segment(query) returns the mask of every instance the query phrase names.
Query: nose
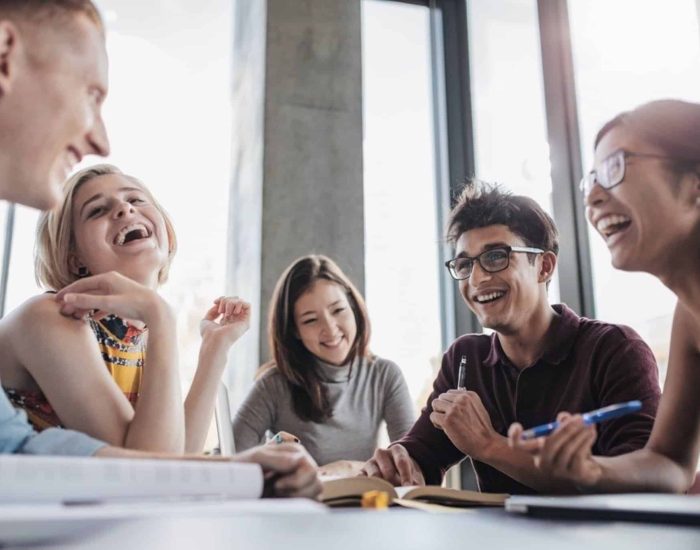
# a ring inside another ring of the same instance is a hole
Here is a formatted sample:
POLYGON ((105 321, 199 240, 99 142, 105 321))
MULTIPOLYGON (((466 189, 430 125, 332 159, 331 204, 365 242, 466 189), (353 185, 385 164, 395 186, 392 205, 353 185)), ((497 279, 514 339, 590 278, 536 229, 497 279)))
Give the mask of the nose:
POLYGON ((133 205, 129 202, 124 200, 118 200, 114 212, 114 217, 118 219, 134 213, 135 209, 133 205))
POLYGON ((589 207, 597 206, 605 202, 609 195, 609 191, 605 189, 596 181, 592 186, 589 193, 584 197, 584 202, 585 206, 589 207))
POLYGON ((110 151, 110 145, 109 140, 104 122, 100 113, 98 113, 95 118, 95 123, 87 135, 87 141, 89 149, 88 154, 93 154, 104 157, 109 155, 110 151))
POLYGON ((473 266, 472 271, 468 279, 469 285, 473 287, 477 287, 483 280, 487 280, 493 277, 491 273, 483 269, 480 263, 476 261, 473 266))
POLYGON ((336 326, 335 319, 329 315, 325 314, 320 317, 320 323, 322 332, 330 334, 334 334, 336 326))

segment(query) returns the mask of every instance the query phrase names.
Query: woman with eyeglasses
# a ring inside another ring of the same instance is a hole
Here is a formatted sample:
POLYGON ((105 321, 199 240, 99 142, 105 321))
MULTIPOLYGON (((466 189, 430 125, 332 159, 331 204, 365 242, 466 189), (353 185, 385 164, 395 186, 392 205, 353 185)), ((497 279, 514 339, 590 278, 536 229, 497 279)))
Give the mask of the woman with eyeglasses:
POLYGON ((299 438, 319 465, 335 463, 333 467, 324 469, 326 473, 346 471, 350 461, 358 461, 357 468, 374 453, 381 424, 385 421, 391 442, 399 439, 414 423, 414 413, 407 386, 400 369, 395 363, 372 354, 369 350, 370 324, 363 297, 333 260, 321 255, 308 255, 294 261, 278 280, 270 305, 268 334, 275 365, 259 377, 236 415, 234 422, 234 437, 237 451, 241 451, 264 442, 266 430, 276 433, 283 439, 291 434, 299 438))
POLYGON ((531 451, 541 469, 573 482, 583 492, 609 492, 642 491, 685 492, 694 483, 700 449, 700 285, 700 105, 671 99, 648 103, 614 118, 602 127, 595 140, 595 167, 582 181, 588 219, 605 241, 610 251, 613 265, 620 270, 650 272, 677 295, 678 300, 673 321, 667 379, 651 437, 643 449, 616 457, 593 456, 591 450, 596 437, 595 427, 585 426, 581 415, 559 414, 560 427, 549 437, 528 441, 521 440, 522 426, 514 423, 509 432, 511 445, 531 451))

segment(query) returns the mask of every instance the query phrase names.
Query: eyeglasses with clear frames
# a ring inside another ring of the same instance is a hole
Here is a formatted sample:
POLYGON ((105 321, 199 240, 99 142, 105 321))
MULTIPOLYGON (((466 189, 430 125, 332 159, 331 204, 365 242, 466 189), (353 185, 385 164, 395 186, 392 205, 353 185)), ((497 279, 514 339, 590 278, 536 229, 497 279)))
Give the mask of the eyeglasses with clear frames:
POLYGON ((654 154, 630 152, 621 149, 614 152, 602 161, 598 169, 593 169, 580 180, 579 188, 585 199, 591 192, 594 186, 597 182, 603 189, 610 189, 618 185, 624 180, 626 167, 626 159, 632 157, 666 160, 681 162, 690 162, 666 156, 654 154))
POLYGON ((512 246, 499 246, 485 251, 475 257, 459 256, 444 263, 452 278, 456 280, 462 280, 467 279, 471 276, 475 262, 478 262, 482 269, 487 272, 493 273, 505 270, 509 267, 510 257, 511 252, 541 254, 545 251, 539 248, 512 246))

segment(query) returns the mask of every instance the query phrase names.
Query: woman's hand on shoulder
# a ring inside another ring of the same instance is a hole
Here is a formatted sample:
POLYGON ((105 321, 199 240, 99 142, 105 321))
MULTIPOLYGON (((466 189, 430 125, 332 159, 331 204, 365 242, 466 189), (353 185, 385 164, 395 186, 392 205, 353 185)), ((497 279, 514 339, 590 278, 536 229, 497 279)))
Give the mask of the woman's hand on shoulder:
POLYGON ((165 320, 173 321, 173 313, 165 301, 160 297, 156 291, 141 284, 117 272, 113 271, 84 278, 74 282, 57 293, 55 299, 59 303, 61 314, 76 318, 84 317, 89 314, 94 318, 100 318, 110 314, 116 315, 125 319, 141 321, 149 325, 165 320))
POLYGON ((200 332, 203 339, 224 346, 228 349, 234 343, 248 330, 250 325, 251 305, 238 297, 227 297, 223 296, 216 299, 200 323, 200 332))

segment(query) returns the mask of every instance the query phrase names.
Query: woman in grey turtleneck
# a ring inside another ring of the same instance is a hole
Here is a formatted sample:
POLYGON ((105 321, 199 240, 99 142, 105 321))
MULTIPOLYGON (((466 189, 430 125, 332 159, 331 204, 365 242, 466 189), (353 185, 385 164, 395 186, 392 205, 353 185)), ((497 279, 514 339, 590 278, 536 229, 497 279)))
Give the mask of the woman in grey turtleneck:
POLYGON ((269 330, 270 346, 274 356, 274 366, 258 378, 236 415, 234 422, 234 436, 237 452, 264 442, 265 430, 288 432, 297 436, 320 466, 341 459, 364 461, 371 457, 376 447, 380 423, 385 420, 391 441, 397 440, 414 424, 414 411, 402 373, 395 363, 372 355, 368 348, 370 332, 369 321, 364 301, 358 291, 334 262, 325 256, 309 255, 296 260, 284 273, 278 282, 271 301, 269 330))

